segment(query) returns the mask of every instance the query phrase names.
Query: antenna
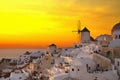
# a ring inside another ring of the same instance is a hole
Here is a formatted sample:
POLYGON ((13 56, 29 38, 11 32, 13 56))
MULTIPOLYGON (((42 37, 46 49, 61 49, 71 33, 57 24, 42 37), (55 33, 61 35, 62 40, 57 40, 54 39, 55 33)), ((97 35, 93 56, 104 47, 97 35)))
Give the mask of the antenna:
POLYGON ((77 25, 78 29, 75 31, 71 31, 73 32, 77 32, 78 34, 78 39, 80 43, 81 35, 81 24, 80 20, 78 20, 78 24, 77 25))

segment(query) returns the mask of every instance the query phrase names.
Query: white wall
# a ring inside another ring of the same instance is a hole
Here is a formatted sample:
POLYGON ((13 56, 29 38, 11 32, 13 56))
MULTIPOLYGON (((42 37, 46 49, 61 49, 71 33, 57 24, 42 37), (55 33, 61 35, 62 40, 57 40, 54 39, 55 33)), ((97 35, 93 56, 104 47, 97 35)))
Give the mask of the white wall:
POLYGON ((113 36, 114 40, 117 34, 118 37, 116 38, 118 39, 120 34, 120 30, 116 31, 113 32, 113 36))
POLYGON ((58 49, 54 46, 50 46, 48 51, 51 53, 55 53, 55 50, 58 49))
POLYGON ((63 74, 58 74, 54 76, 54 80, 62 80, 68 77, 69 77, 69 73, 61 73, 63 74))
POLYGON ((120 59, 119 58, 115 58, 115 67, 118 71, 120 75, 120 59))
POLYGON ((82 32, 81 35, 81 39, 82 43, 87 42, 87 43, 90 42, 90 33, 88 32, 82 32))

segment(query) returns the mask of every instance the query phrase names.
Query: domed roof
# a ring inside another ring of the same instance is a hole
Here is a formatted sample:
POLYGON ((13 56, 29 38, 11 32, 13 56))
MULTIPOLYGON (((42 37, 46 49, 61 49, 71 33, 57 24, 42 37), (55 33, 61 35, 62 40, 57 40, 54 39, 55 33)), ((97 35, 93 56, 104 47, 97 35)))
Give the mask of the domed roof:
POLYGON ((118 30, 120 30, 120 22, 116 24, 113 26, 112 32, 118 30))
POLYGON ((50 46, 49 44, 49 47, 53 46, 57 46, 55 44, 51 44, 50 46))

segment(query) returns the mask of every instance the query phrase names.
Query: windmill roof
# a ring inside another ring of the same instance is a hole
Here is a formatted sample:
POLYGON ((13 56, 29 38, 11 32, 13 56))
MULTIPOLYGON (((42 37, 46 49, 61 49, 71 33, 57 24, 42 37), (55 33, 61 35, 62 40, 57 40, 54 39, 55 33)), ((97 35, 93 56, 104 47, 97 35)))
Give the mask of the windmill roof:
POLYGON ((90 32, 86 27, 80 32, 90 32))
POLYGON ((51 44, 50 46, 49 44, 49 48, 51 46, 57 46, 55 44, 51 44))

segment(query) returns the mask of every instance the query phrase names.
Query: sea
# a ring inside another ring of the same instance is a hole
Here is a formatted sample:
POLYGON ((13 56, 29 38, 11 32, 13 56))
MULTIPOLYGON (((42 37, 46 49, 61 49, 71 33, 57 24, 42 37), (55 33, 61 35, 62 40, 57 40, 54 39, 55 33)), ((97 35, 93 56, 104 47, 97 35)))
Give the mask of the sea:
POLYGON ((23 54, 27 51, 31 52, 44 51, 48 49, 28 49, 30 48, 26 49, 20 49, 22 48, 18 49, 14 48, 16 49, 11 48, 13 49, 10 48, 8 49, 0 49, 0 59, 5 58, 16 58, 23 54))

